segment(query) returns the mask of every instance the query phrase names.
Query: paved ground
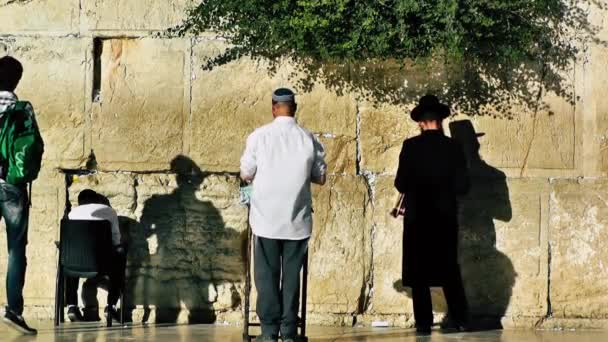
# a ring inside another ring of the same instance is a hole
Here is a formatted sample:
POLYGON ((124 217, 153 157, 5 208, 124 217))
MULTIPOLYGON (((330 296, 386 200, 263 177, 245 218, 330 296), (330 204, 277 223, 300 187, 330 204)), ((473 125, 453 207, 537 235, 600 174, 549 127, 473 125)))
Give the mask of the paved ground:
MULTIPOLYGON (((29 341, 52 342, 95 342, 118 341, 153 341, 172 342, 205 341, 238 342, 242 341, 239 328, 208 325, 174 326, 144 326, 140 325, 124 328, 119 328, 106 329, 97 325, 85 324, 68 324, 57 330, 53 329, 50 321, 34 325, 40 329, 37 337, 30 337, 20 336, 10 331, 4 326, 0 324, 0 342, 22 342, 29 341)), ((608 332, 598 331, 570 331, 566 332, 550 331, 493 331, 462 334, 443 334, 438 331, 434 332, 430 337, 416 337, 414 332, 410 329, 375 328, 331 328, 311 327, 309 335, 311 341, 367 341, 390 342, 394 341, 407 342, 411 341, 430 342, 456 342, 460 341, 487 342, 608 342, 608 332)))

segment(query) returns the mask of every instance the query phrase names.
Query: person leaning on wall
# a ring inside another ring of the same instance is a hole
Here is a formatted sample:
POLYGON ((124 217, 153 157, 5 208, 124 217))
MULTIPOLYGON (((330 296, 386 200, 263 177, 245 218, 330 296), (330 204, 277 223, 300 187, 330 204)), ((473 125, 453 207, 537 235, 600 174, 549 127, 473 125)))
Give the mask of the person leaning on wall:
POLYGON ((273 122, 255 130, 248 138, 241 160, 241 177, 244 181, 253 183, 251 198, 250 224, 255 236, 254 268, 256 288, 258 292, 257 311, 261 324, 262 332, 261 341, 278 341, 279 332, 283 342, 292 342, 296 339, 299 302, 300 274, 308 247, 308 243, 312 230, 312 206, 311 183, 322 185, 326 182, 326 168, 324 147, 315 136, 297 124, 295 117, 297 106, 294 93, 285 87, 275 90, 272 96, 272 106, 273 122))
POLYGON ((469 330, 467 303, 458 262, 458 197, 467 193, 470 187, 465 157, 462 147, 454 140, 444 135, 442 121, 451 115, 449 107, 440 103, 438 98, 429 94, 421 98, 418 105, 411 113, 411 118, 419 124, 421 135, 405 140, 399 158, 399 165, 395 181, 395 188, 403 195, 404 215, 404 226, 402 272, 403 285, 412 289, 413 303, 417 332, 422 335, 430 334, 433 318, 430 286, 443 287, 448 307, 448 315, 452 323, 452 327, 461 330, 469 330))

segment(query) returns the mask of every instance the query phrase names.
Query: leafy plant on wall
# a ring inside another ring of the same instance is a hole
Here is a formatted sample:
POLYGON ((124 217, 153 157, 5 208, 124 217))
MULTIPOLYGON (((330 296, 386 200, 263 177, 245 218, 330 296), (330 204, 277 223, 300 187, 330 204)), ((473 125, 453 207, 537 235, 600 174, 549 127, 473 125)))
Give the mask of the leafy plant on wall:
POLYGON ((603 9, 598 0, 300 0, 206 0, 190 10, 184 23, 171 31, 180 35, 213 32, 229 41, 231 47, 202 67, 211 68, 228 63, 243 56, 268 60, 275 67, 288 60, 299 68, 294 75, 300 88, 309 89, 319 80, 336 92, 352 91, 374 101, 394 103, 408 103, 423 93, 438 92, 457 109, 473 114, 489 114, 510 117, 515 113, 509 109, 525 106, 538 112, 543 92, 553 92, 572 103, 576 100, 571 77, 574 62, 588 43, 594 39, 597 29, 588 22, 589 11, 603 9))

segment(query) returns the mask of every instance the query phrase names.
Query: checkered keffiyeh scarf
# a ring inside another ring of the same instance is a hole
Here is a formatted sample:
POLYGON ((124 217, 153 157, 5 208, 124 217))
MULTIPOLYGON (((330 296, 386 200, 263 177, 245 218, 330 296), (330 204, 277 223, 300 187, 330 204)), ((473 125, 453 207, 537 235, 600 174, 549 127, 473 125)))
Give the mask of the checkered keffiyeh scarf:
POLYGON ((17 102, 18 100, 17 96, 13 93, 8 91, 0 91, 0 115, 17 102))
POLYGON ((0 114, 5 112, 6 110, 12 106, 18 101, 18 97, 13 93, 8 91, 0 91, 0 114))

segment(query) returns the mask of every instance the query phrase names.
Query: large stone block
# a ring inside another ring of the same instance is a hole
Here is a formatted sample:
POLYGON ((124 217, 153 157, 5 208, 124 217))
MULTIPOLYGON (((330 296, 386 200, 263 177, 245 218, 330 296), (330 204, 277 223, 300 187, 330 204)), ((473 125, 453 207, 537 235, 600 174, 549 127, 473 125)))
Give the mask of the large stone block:
POLYGON ((73 207, 78 205, 78 196, 81 191, 85 189, 91 189, 107 197, 112 206, 119 216, 133 217, 136 206, 136 202, 135 175, 124 173, 105 173, 104 172, 87 175, 76 176, 72 177, 72 183, 69 189, 70 202, 73 207))
MULTIPOLYGON (((460 219, 460 263, 472 315, 494 317, 497 324, 503 316, 543 316, 547 310, 547 272, 546 223, 546 214, 548 199, 548 182, 540 180, 509 180, 497 178, 492 180, 474 179, 472 191, 462 203, 460 219)), ((374 243, 374 281, 373 314, 412 314, 411 292, 401 286, 401 257, 403 233, 403 222, 387 215, 397 202, 397 193, 393 186, 393 177, 377 177, 375 184, 374 221, 375 226, 374 243)), ((433 294, 434 307, 437 312, 446 313, 446 308, 443 295, 440 291, 433 294)))
POLYGON ((210 176, 202 178, 155 174, 139 176, 137 182, 137 204, 135 229, 130 232, 132 244, 129 271, 129 291, 134 304, 146 307, 155 306, 156 322, 167 321, 211 322, 215 316, 214 310, 228 310, 238 307, 242 296, 240 284, 244 278, 243 259, 243 247, 246 235, 246 209, 238 203, 238 180, 224 176, 210 176))
POLYGON ((360 112, 361 165, 362 170, 377 173, 396 173, 403 141, 407 138, 418 134, 419 130, 416 124, 409 119, 409 110, 406 106, 401 106, 386 104, 379 105, 372 102, 366 102, 360 106, 360 112))
POLYGON ((366 184, 363 177, 345 176, 343 177, 331 177, 325 187, 314 189, 314 222, 313 235, 309 248, 309 276, 308 302, 310 312, 331 313, 353 313, 364 309, 368 302, 369 291, 371 287, 371 205, 366 184))
POLYGON ((110 31, 114 32, 145 31, 155 31, 164 30, 180 23, 185 18, 187 9, 196 2, 192 0, 165 1, 163 0, 112 0, 98 0, 96 1, 86 1, 82 2, 82 31, 110 31))
POLYGON ((36 1, 20 0, 1 0, 0 3, 0 34, 41 33, 46 35, 51 34, 64 35, 70 33, 78 33, 79 10, 79 0, 40 0, 36 1))
MULTIPOLYGON (((567 100, 553 95, 547 95, 541 99, 537 113, 522 108, 517 115, 509 119, 502 117, 499 109, 489 109, 490 113, 496 114, 470 117, 462 113, 452 117, 450 121, 470 120, 476 132, 486 134, 476 140, 480 143, 480 154, 493 166, 501 168, 559 170, 570 170, 575 168, 575 106, 570 104, 567 100)), ((452 132, 450 124, 446 123, 445 128, 447 133, 451 135, 459 134, 452 132)), ((474 137, 465 137, 463 138, 473 141, 474 137)))
POLYGON ((324 147, 326 155, 325 160, 327 164, 327 170, 328 174, 336 174, 355 175, 357 171, 357 146, 356 139, 354 138, 342 136, 335 137, 331 136, 321 136, 320 140, 324 147))
POLYGON ((354 101, 348 96, 338 96, 319 85, 312 88, 310 92, 299 93, 296 85, 291 84, 290 71, 294 67, 285 62, 274 75, 270 74, 269 64, 262 61, 254 62, 246 58, 205 71, 200 66, 221 53, 226 49, 225 42, 204 40, 200 42, 194 47, 193 56, 194 79, 192 87, 192 124, 190 152, 193 159, 199 162, 205 170, 222 171, 238 171, 239 159, 244 147, 247 136, 255 129, 272 121, 271 106, 271 94, 274 89, 281 86, 287 86, 295 89, 298 94, 299 108, 297 118, 302 125, 315 133, 324 133, 354 138, 356 134, 356 118, 354 101))
POLYGON ((608 286, 606 267, 608 263, 608 234, 607 223, 608 207, 605 194, 608 190, 608 183, 604 180, 565 180, 552 182, 550 218, 551 264, 551 302, 554 316, 560 318, 607 318, 608 286))
POLYGON ((548 182, 544 180, 507 180, 495 171, 495 178, 473 178, 472 190, 461 205, 460 222, 460 262, 465 286, 471 310, 474 315, 495 317, 497 325, 502 316, 544 316, 547 311, 547 287, 548 267, 547 230, 546 226, 548 195, 548 182))
POLYGON ((37 115, 37 120, 43 137, 45 141, 45 151, 44 158, 61 167, 72 168, 79 166, 85 157, 87 123, 86 122, 86 89, 87 51, 90 46, 89 42, 83 39, 67 38, 19 38, 0 41, 0 45, 5 44, 9 53, 19 60, 23 64, 24 72, 23 77, 16 91, 21 100, 26 100, 31 102, 37 115))
MULTIPOLYGON (((24 292, 25 306, 39 306, 52 305, 54 298, 54 293, 56 270, 57 255, 55 243, 59 236, 58 232, 59 222, 63 213, 63 205, 65 201, 65 190, 63 177, 53 170, 44 169, 41 174, 39 180, 32 186, 32 204, 29 221, 27 254, 28 262, 24 292)), ((2 219, 0 230, 0 242, 4 248, 0 248, 0 270, 3 280, 6 273, 7 261, 5 223, 2 219)), ((0 289, 0 302, 5 303, 6 297, 6 289, 3 285, 0 289)))
POLYGON ((170 161, 183 150, 183 132, 188 121, 188 93, 187 86, 189 70, 186 41, 178 39, 169 40, 153 39, 109 39, 103 41, 103 52, 101 58, 101 102, 99 106, 94 107, 92 143, 100 170, 168 170, 170 161))
POLYGON ((374 266, 373 270, 374 282, 374 293, 371 313, 384 314, 412 314, 413 310, 410 291, 407 295, 401 284, 403 232, 403 218, 396 219, 388 215, 398 200, 398 193, 394 186, 394 177, 383 176, 375 178, 374 191, 373 221, 375 230, 373 237, 374 266))

